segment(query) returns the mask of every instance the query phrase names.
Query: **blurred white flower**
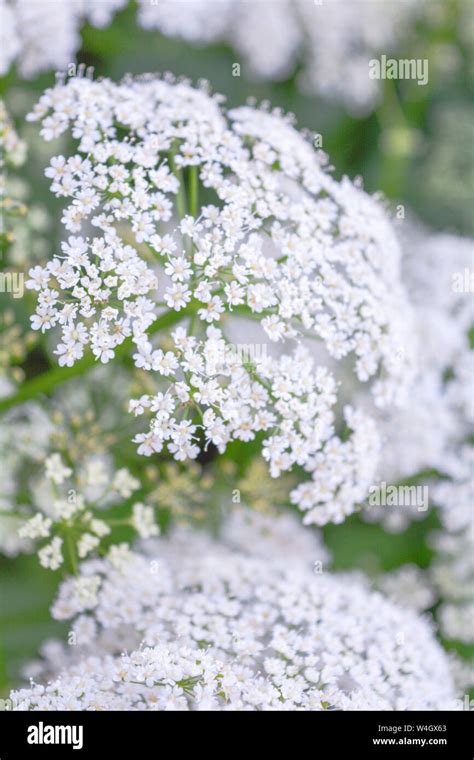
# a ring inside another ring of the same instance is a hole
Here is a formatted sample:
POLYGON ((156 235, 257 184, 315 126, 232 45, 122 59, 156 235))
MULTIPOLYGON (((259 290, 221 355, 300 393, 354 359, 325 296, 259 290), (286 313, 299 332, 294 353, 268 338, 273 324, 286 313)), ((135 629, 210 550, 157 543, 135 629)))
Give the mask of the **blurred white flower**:
POLYGON ((26 78, 32 78, 45 71, 54 70, 64 70, 74 62, 76 53, 81 45, 80 28, 87 21, 96 26, 104 26, 109 23, 115 11, 126 5, 128 0, 41 0, 0 0, 0 17, 2 25, 2 49, 0 55, 0 75, 6 74, 12 64, 16 64, 20 75, 26 78))
MULTIPOLYGON (((474 240, 446 234, 427 234, 412 227, 405 238, 402 274, 415 314, 414 326, 418 339, 419 370, 411 394, 410 403, 403 409, 384 412, 377 423, 382 440, 379 474, 381 480, 398 481, 434 470, 441 475, 450 475, 451 463, 459 458, 459 452, 473 431, 474 413, 473 370, 474 354, 470 346, 469 331, 474 324, 474 309, 470 287, 458 288, 457 276, 469 287, 469 275, 474 273, 474 240)), ((366 509, 363 515, 369 519, 383 519, 385 526, 391 530, 403 530, 409 521, 424 515, 416 510, 381 508, 366 509)))
POLYGON ((434 590, 428 573, 415 565, 403 565, 395 569, 382 575, 377 580, 377 585, 384 594, 396 603, 410 608, 420 613, 430 608, 436 602, 436 594, 434 590))
MULTIPOLYGON (((286 512, 276 512, 262 513, 250 508, 240 507, 232 510, 225 520, 222 527, 222 538, 225 544, 231 548, 242 553, 272 560, 283 556, 288 563, 302 563, 307 567, 313 566, 317 572, 322 571, 324 565, 330 561, 330 554, 317 531, 311 531, 302 527, 296 517, 286 512)), ((179 539, 181 532, 173 538, 175 544, 179 539)), ((185 545, 183 541, 183 550, 185 545)))
POLYGON ((474 578, 474 447, 467 445, 445 465, 445 472, 450 475, 450 480, 439 481, 432 489, 433 499, 440 509, 440 517, 443 530, 435 533, 432 537, 432 543, 437 552, 430 569, 433 582, 438 592, 441 602, 437 615, 441 630, 445 638, 469 644, 474 643, 474 594, 473 590, 474 578))
POLYGON ((139 21, 146 29, 158 29, 166 36, 177 37, 203 45, 217 41, 230 43, 237 56, 256 78, 275 80, 285 79, 294 72, 298 64, 302 65, 299 81, 302 90, 341 103, 351 112, 359 115, 369 112, 375 105, 381 93, 381 82, 369 78, 369 61, 381 53, 390 54, 411 32, 417 18, 426 12, 425 4, 417 0, 385 0, 381 3, 370 0, 265 0, 183 0, 161 0, 157 3, 139 0, 139 21))

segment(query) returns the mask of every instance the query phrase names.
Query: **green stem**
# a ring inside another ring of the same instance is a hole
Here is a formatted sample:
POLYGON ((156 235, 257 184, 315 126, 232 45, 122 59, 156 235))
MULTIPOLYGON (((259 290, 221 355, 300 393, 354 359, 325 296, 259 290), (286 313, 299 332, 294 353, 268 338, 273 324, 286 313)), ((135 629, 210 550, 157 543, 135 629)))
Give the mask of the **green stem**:
POLYGON ((198 201, 199 187, 198 166, 191 166, 189 169, 189 199, 190 213, 195 219, 198 215, 198 201))
MULTIPOLYGON (((0 413, 19 404, 23 403, 40 395, 49 393, 55 387, 73 378, 83 375, 96 365, 97 361, 94 355, 90 353, 71 367, 57 367, 25 382, 15 394, 6 398, 0 399, 0 413)), ((174 324, 195 311, 196 305, 191 303, 187 308, 179 312, 171 311, 159 316, 149 330, 149 334, 151 335, 174 324)), ((115 349, 116 358, 126 355, 132 350, 134 345, 131 338, 127 338, 122 344, 115 349)))
POLYGON ((382 139, 390 141, 384 147, 385 154, 379 170, 378 186, 388 197, 396 200, 400 198, 406 182, 406 177, 412 156, 412 147, 409 140, 414 139, 414 131, 407 119, 401 104, 395 82, 387 79, 384 89, 384 95, 376 114, 381 129, 382 139), (401 144, 397 146, 397 140, 401 140, 401 144), (409 141, 405 146, 404 141, 409 141))
POLYGON ((73 535, 69 529, 65 529, 64 533, 65 535, 65 543, 68 554, 72 572, 74 575, 78 576, 78 564, 75 550, 74 541, 73 535))
POLYGON ((169 160, 173 172, 179 182, 179 188, 178 192, 176 196, 176 205, 179 217, 182 219, 186 216, 186 201, 183 176, 182 170, 178 170, 175 164, 173 154, 170 154, 169 160))

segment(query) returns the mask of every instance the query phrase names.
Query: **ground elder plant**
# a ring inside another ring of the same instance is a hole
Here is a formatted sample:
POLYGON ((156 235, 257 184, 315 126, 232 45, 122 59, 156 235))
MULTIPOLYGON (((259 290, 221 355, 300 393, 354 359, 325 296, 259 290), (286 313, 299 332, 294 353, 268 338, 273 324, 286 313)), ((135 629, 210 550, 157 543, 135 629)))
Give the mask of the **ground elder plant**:
POLYGON ((0 710, 236 710, 240 711, 469 710, 473 679, 473 490, 474 250, 466 214, 471 162, 464 149, 468 128, 453 129, 469 111, 467 71, 472 52, 468 0, 0 0, 3 43, 0 53, 0 197, 2 206, 0 304, 0 710), (449 116, 452 132, 440 172, 438 127, 449 116))
POLYGON ((321 340, 332 358, 351 360, 358 380, 370 383, 376 404, 382 407, 404 403, 414 372, 414 346, 411 337, 411 311, 399 277, 399 248, 382 207, 346 178, 338 183, 324 166, 324 159, 281 112, 245 107, 226 111, 220 97, 182 82, 150 75, 117 83, 76 78, 47 90, 29 118, 41 122, 41 136, 50 141, 70 128, 77 147, 72 156, 55 156, 46 172, 53 192, 67 201, 62 218, 66 236, 61 248, 45 266, 32 268, 27 286, 38 292, 38 307, 31 326, 43 332, 56 327, 60 336, 56 351, 60 365, 72 366, 88 351, 105 364, 126 344, 137 367, 153 374, 157 393, 130 400, 130 412, 151 419, 149 430, 136 436, 139 453, 148 456, 168 450, 179 462, 195 458, 211 445, 222 454, 230 441, 259 440, 273 477, 296 466, 316 475, 311 486, 292 497, 306 512, 306 522, 341 521, 362 497, 379 447, 375 424, 360 411, 349 406, 343 411, 348 432, 343 441, 336 433, 336 382, 324 366, 316 366, 302 339, 321 340), (268 341, 285 347, 276 358, 270 353, 245 361, 227 344, 225 328, 227 315, 248 316, 261 324, 268 341), (171 350, 161 348, 159 329, 173 326, 171 350), (323 486, 320 474, 330 468, 323 486))

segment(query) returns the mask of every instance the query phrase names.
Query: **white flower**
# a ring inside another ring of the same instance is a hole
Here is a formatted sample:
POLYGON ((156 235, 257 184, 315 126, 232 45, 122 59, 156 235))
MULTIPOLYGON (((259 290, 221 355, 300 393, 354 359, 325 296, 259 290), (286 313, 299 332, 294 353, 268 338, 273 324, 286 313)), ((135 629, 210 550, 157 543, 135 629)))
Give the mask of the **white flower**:
POLYGON ((59 568, 63 562, 63 557, 62 550, 63 540, 57 536, 55 536, 52 541, 41 549, 38 553, 40 563, 43 567, 55 570, 59 568))
POLYGON ((91 531, 100 538, 104 537, 106 535, 110 534, 111 530, 109 526, 102 520, 94 518, 89 523, 91 531))
POLYGON ((99 537, 95 536, 90 533, 84 533, 79 540, 77 545, 79 558, 83 559, 95 549, 96 549, 100 542, 99 537))
POLYGON ((180 283, 175 283, 167 289, 164 295, 166 304, 172 309, 178 311, 185 307, 191 299, 192 292, 184 285, 180 283))
POLYGON ((137 503, 133 506, 132 513, 132 523, 139 536, 143 538, 149 538, 158 535, 159 529, 155 522, 154 508, 148 507, 141 503, 137 503))
MULTIPOLYGON (((129 564, 132 557, 132 554, 128 545, 126 544, 120 544, 111 546, 108 556, 111 566, 118 570, 123 571, 129 564)), ((98 577, 98 590, 100 587, 100 577, 98 577)))
POLYGON ((120 468, 115 474, 112 483, 112 489, 120 494, 124 498, 129 498, 133 492, 137 490, 140 486, 140 481, 136 478, 125 468, 120 468))
POLYGON ((45 463, 46 477, 57 485, 61 485, 73 473, 72 469, 64 465, 60 454, 55 453, 45 459, 45 463))
POLYGON ((38 538, 44 538, 50 536, 50 529, 53 521, 40 513, 38 513, 19 528, 18 532, 20 537, 33 539, 38 538))
POLYGON ((97 601, 97 593, 100 587, 100 577, 97 575, 89 575, 91 576, 77 578, 72 581, 73 599, 76 600, 76 603, 81 605, 81 609, 86 609, 95 605, 97 601))
POLYGON ((150 456, 155 453, 159 453, 162 449, 163 445, 159 437, 152 434, 151 432, 147 434, 138 434, 134 437, 133 442, 140 444, 137 450, 139 454, 146 456, 150 456))

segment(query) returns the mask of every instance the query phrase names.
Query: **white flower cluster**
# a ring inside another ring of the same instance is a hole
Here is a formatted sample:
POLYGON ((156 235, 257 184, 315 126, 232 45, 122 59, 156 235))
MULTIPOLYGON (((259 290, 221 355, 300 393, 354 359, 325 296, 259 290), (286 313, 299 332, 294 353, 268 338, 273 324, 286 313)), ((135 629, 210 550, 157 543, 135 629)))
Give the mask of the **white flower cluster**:
MULTIPOLYGON (((428 235, 412 228, 407 237, 402 272, 415 314, 414 328, 418 337, 419 371, 411 393, 410 403, 404 408, 384 414, 377 424, 382 440, 379 474, 380 480, 399 481, 431 470, 450 475, 451 460, 456 459, 464 441, 472 434, 474 419, 474 396, 472 389, 474 354, 470 346, 469 331, 474 324, 474 311, 469 281, 474 275, 474 241, 452 235, 434 234, 428 235)), ((420 517, 423 513, 406 509, 394 511, 376 507, 364 511, 368 519, 379 519, 382 515, 385 526, 391 530, 405 529, 408 520, 420 517)))
POLYGON ((12 701, 16 710, 143 710, 166 711, 201 710, 246 710, 266 707, 276 709, 276 692, 264 677, 252 674, 249 668, 228 663, 208 652, 199 649, 169 644, 146 647, 118 657, 107 656, 97 657, 91 656, 63 671, 58 678, 45 686, 37 685, 12 693, 12 701))
POLYGON ((133 341, 135 366, 153 372, 161 391, 130 402, 134 414, 152 413, 151 430, 135 438, 145 456, 166 448, 179 460, 196 458, 202 446, 214 445, 222 453, 229 441, 263 438, 263 451, 273 477, 297 464, 312 472, 325 443, 340 447, 336 465, 331 463, 332 492, 314 485, 312 502, 304 501, 311 522, 320 502, 331 501, 327 517, 341 520, 361 498, 367 472, 353 473, 356 463, 374 464, 375 432, 371 423, 356 410, 347 410, 347 426, 360 425, 360 435, 341 445, 334 436, 335 381, 324 368, 316 367, 302 341, 309 338, 322 341, 333 359, 355 358, 355 376, 362 382, 373 379, 372 390, 378 407, 404 402, 414 374, 412 315, 399 278, 399 249, 382 207, 346 179, 338 183, 324 169, 321 156, 281 113, 245 107, 225 113, 217 96, 212 97, 205 90, 151 76, 116 83, 75 78, 46 91, 30 118, 43 120, 42 134, 48 141, 70 127, 79 142, 76 156, 54 158, 46 172, 56 196, 72 199, 62 218, 70 237, 50 263, 31 270, 28 286, 38 291, 38 308, 31 325, 43 331, 60 325, 62 337, 57 349, 60 363, 71 367, 89 344, 95 356, 106 364, 128 337, 133 341), (257 319, 270 343, 281 344, 286 351, 276 359, 265 354, 247 362, 226 347, 225 320, 230 313, 257 319), (171 351, 156 346, 152 337, 163 319, 187 322, 174 331, 171 351), (338 495, 340 485, 348 475, 348 490, 338 495), (200 206, 199 193, 209 201, 200 206))
MULTIPOLYGON (((111 467, 98 456, 86 460, 76 475, 72 467, 67 466, 59 453, 54 453, 45 459, 45 478, 36 484, 36 500, 39 510, 18 529, 20 539, 48 539, 48 543, 41 548, 38 553, 40 564, 55 571, 62 565, 64 558, 63 552, 64 536, 70 541, 69 550, 81 560, 99 548, 102 539, 111 533, 106 514, 96 511, 116 502, 129 498, 140 486, 140 482, 125 468, 110 471, 111 467), (59 530, 62 535, 53 535, 54 530, 59 530), (81 485, 81 493, 77 489, 77 484, 81 485), (90 507, 87 496, 92 503, 90 507)), ((159 534, 158 527, 155 523, 154 510, 139 501, 132 505, 130 519, 122 522, 131 525, 143 539, 159 534)))
POLYGON ((56 657, 46 667, 53 682, 46 686, 35 685, 10 695, 19 709, 268 709, 272 710, 371 709, 455 709, 454 692, 448 662, 426 622, 375 593, 356 579, 314 573, 284 557, 265 559, 239 554, 194 532, 186 538, 186 553, 172 540, 155 542, 145 554, 135 554, 116 547, 109 559, 84 563, 80 578, 65 581, 52 611, 55 618, 66 619, 79 614, 73 625, 77 646, 52 647, 56 657), (117 656, 125 646, 130 651, 136 649, 125 657, 117 656))
POLYGON ((474 448, 466 444, 457 457, 453 457, 446 467, 451 479, 438 482, 432 489, 433 499, 440 508, 440 516, 443 529, 433 536, 433 544, 437 552, 431 570, 432 579, 440 597, 441 604, 437 614, 441 630, 445 638, 469 644, 474 643, 474 594, 473 590, 474 572, 474 448))
MULTIPOLYGON (((416 16, 425 14, 424 6, 412 0, 392 0, 377 4, 369 0, 325 0, 323 4, 309 0, 198 0, 161 0, 155 4, 147 0, 138 0, 138 23, 146 29, 157 29, 166 36, 179 37, 194 43, 207 44, 217 41, 229 42, 252 75, 260 79, 280 80, 292 74, 298 64, 303 62, 303 71, 299 78, 302 89, 342 103, 352 112, 363 113, 372 109, 380 93, 380 82, 369 77, 369 60, 380 52, 389 52, 408 30, 416 16)), ((4 31, 0 67, 0 75, 6 74, 12 64, 16 64, 21 75, 30 78, 44 71, 63 69, 73 62, 81 44, 80 27, 87 22, 99 27, 107 27, 115 13, 127 4, 126 0, 0 0, 0 12, 4 31)))
POLYGON ((353 432, 347 440, 342 441, 336 436, 332 437, 322 451, 315 456, 312 463, 307 469, 313 471, 311 480, 303 482, 292 491, 291 499, 305 514, 304 523, 322 525, 328 522, 340 523, 354 511, 355 505, 362 504, 374 479, 375 470, 380 454, 380 438, 373 420, 358 410, 345 407, 345 420, 347 425, 353 432))
POLYGON ((12 192, 8 182, 8 169, 12 167, 16 168, 24 163, 26 156, 26 144, 19 136, 7 110, 4 102, 0 97, 0 211, 1 215, 0 240, 2 247, 2 259, 4 249, 10 246, 16 238, 12 230, 15 217, 24 217, 26 208, 22 201, 11 195, 18 196, 17 192, 12 192))
POLYGON ((321 448, 332 432, 333 415, 331 409, 336 400, 336 383, 323 367, 315 367, 307 351, 300 347, 293 354, 284 356, 278 360, 267 358, 256 361, 254 371, 242 366, 238 357, 228 360, 225 366, 211 369, 206 357, 226 352, 221 330, 209 327, 206 332, 207 340, 199 342, 179 327, 173 334, 176 349, 175 353, 158 350, 156 364, 152 365, 161 375, 173 375, 180 366, 187 374, 188 383, 182 381, 153 396, 144 396, 130 403, 135 414, 141 414, 145 408, 155 413, 149 434, 138 434, 135 439, 140 445, 138 451, 146 455, 161 451, 165 445, 178 461, 196 457, 201 449, 195 444, 197 430, 202 427, 207 445, 212 442, 222 454, 230 440, 251 441, 257 433, 264 433, 263 456, 268 461, 272 476, 276 477, 283 471, 289 470, 295 463, 305 465, 321 448), (199 412, 203 409, 200 428, 186 419, 177 420, 177 413, 186 403, 199 412), (158 362, 164 365, 158 369, 158 362))
POLYGON ((6 165, 9 164, 16 166, 23 164, 26 156, 26 145, 24 141, 19 138, 12 121, 7 111, 4 101, 0 98, 0 168, 1 172, 0 177, 2 181, 2 196, 3 194, 4 171, 6 165))
POLYGON ((417 332, 419 336, 419 374, 412 393, 412 401, 408 409, 389 418, 386 428, 386 443, 384 457, 387 461, 387 470, 391 470, 395 477, 407 477, 427 468, 436 468, 442 471, 446 452, 467 436, 474 420, 472 385, 472 367, 474 353, 470 350, 468 332, 474 324, 474 311, 471 293, 464 286, 466 272, 472 276, 474 272, 474 241, 451 235, 424 235, 414 231, 409 237, 403 262, 403 278, 415 308, 417 332))
POLYGON ((18 531, 24 521, 22 496, 25 483, 25 472, 23 466, 25 453, 28 458, 41 458, 46 449, 53 426, 49 418, 38 405, 31 404, 27 409, 27 418, 19 414, 2 420, 0 427, 0 453, 2 464, 2 477, 0 481, 0 551, 8 556, 14 556, 19 552, 31 549, 31 542, 26 539, 19 538, 18 531), (19 488, 22 482, 23 489, 19 488))
POLYGON ((27 78, 31 78, 44 71, 55 69, 64 69, 73 62, 81 43, 80 26, 88 21, 96 26, 104 26, 108 24, 116 10, 125 5, 128 0, 40 0, 0 0, 0 18, 2 26, 2 48, 0 54, 0 76, 5 75, 15 62, 21 75, 27 78))
POLYGON ((410 608, 420 613, 425 611, 434 605, 436 598, 436 594, 432 584, 428 573, 416 565, 406 564, 381 575, 377 580, 377 587, 387 596, 396 603, 410 608))
MULTIPOLYGON (((418 475, 429 490, 430 505, 437 507, 443 529, 431 538, 436 553, 427 572, 427 579, 435 593, 438 604, 436 618, 444 638, 468 644, 473 640, 474 605, 472 587, 474 576, 473 507, 474 503, 473 462, 472 436, 474 417, 473 369, 474 353, 470 347, 469 332, 474 324, 471 280, 474 273, 474 244, 472 240, 449 235, 424 235, 411 229, 403 269, 408 291, 415 308, 420 350, 420 369, 409 409, 390 414, 381 427, 383 438, 381 469, 384 478, 396 480, 418 475)), ((405 508, 394 511, 383 508, 367 509, 364 514, 370 519, 382 517, 385 527, 392 530, 404 529, 410 519, 420 516, 419 512, 405 508)))
POLYGON ((408 33, 416 17, 425 11, 424 4, 414 0, 385 0, 381 3, 370 0, 270 0, 193 0, 192 4, 184 0, 162 0, 155 4, 140 0, 139 21, 145 28, 158 29, 166 36, 181 37, 192 43, 208 44, 214 41, 227 41, 234 49, 243 66, 248 67, 252 74, 262 79, 283 79, 290 75, 299 63, 303 62, 303 70, 299 78, 302 89, 342 103, 352 112, 365 113, 373 107, 380 93, 380 82, 369 77, 369 61, 381 52, 388 53, 408 33))
MULTIPOLYGON (((232 510, 223 523, 221 534, 223 542, 232 549, 243 554, 248 554, 265 559, 273 560, 279 557, 284 558, 288 562, 296 562, 322 570, 323 566, 330 561, 330 554, 317 531, 303 528, 298 520, 287 512, 277 512, 263 513, 247 508, 237 508, 232 510)), ((174 536, 173 545, 177 540, 178 536, 174 536)))
POLYGON ((84 382, 75 382, 57 390, 52 402, 21 404, 0 419, 0 457, 2 461, 2 476, 0 484, 0 551, 11 556, 23 551, 30 551, 38 544, 41 565, 55 569, 62 565, 65 552, 81 559, 97 550, 103 537, 111 533, 107 510, 118 505, 129 504, 127 514, 121 512, 120 524, 131 527, 142 538, 157 534, 153 508, 141 502, 147 496, 137 491, 144 485, 128 469, 115 462, 110 450, 112 443, 119 447, 121 440, 128 442, 133 431, 123 427, 123 413, 126 407, 125 401, 130 392, 131 376, 124 370, 114 374, 115 387, 109 387, 107 369, 98 365, 84 382), (99 389, 101 385, 107 388, 105 395, 99 389), (119 436, 116 431, 120 427, 123 431, 119 436))

